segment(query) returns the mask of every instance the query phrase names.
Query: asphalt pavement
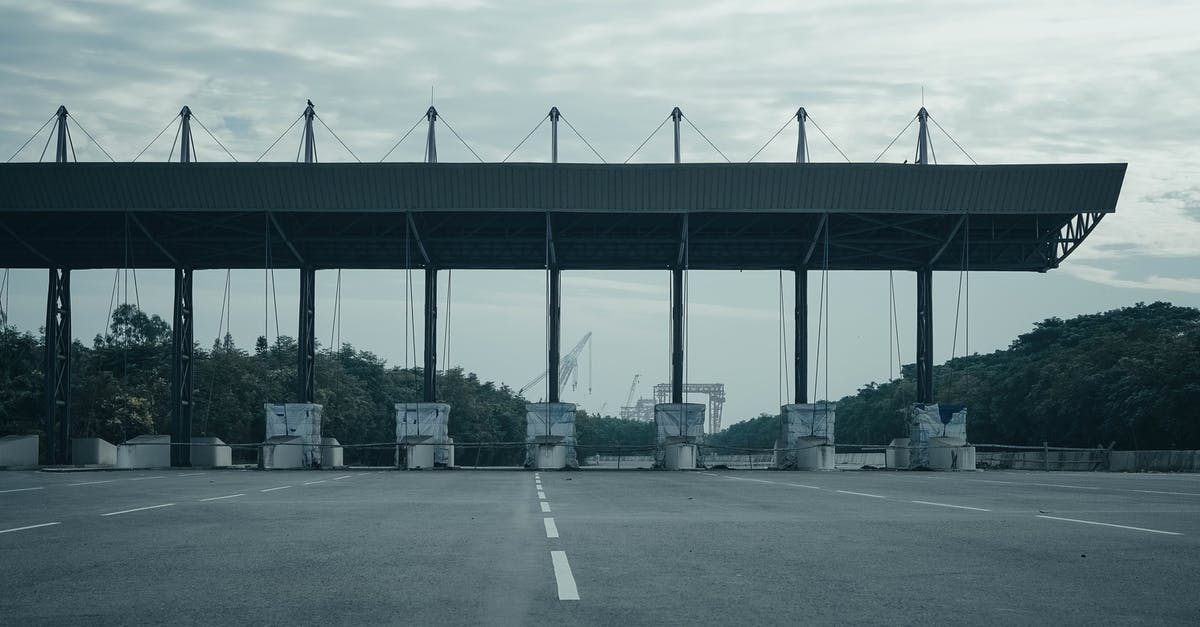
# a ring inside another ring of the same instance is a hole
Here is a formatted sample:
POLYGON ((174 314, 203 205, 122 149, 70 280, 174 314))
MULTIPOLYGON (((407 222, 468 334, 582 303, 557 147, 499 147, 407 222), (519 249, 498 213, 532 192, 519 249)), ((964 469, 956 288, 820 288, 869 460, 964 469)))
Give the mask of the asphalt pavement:
POLYGON ((1007 472, 941 473, 908 472, 640 471, 549 472, 460 470, 408 472, 387 470, 265 471, 175 469, 158 471, 0 472, 0 624, 496 624, 884 624, 1200 623, 1200 475, 1007 472))

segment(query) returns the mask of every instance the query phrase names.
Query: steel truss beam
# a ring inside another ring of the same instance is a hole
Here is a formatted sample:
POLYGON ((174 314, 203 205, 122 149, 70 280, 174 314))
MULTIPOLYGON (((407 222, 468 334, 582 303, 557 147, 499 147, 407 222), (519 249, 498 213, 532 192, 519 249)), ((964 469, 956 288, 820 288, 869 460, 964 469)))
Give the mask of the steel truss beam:
POLYGON ((931 268, 926 267, 917 271, 917 344, 916 348, 917 384, 917 403, 933 403, 933 302, 932 295, 933 273, 931 268))
POLYGON ((437 340, 437 269, 427 265, 425 272, 424 359, 424 372, 423 401, 428 402, 437 402, 436 378, 437 358, 436 348, 437 340))
POLYGON ((172 357, 171 404, 173 432, 171 466, 182 467, 191 466, 191 442, 193 415, 193 358, 194 354, 193 295, 193 270, 186 268, 176 268, 174 272, 174 307, 172 333, 172 357))
POLYGON ((315 399, 315 360, 316 356, 315 317, 315 268, 305 267, 300 270, 299 326, 298 335, 298 370, 297 385, 298 403, 313 403, 315 399))

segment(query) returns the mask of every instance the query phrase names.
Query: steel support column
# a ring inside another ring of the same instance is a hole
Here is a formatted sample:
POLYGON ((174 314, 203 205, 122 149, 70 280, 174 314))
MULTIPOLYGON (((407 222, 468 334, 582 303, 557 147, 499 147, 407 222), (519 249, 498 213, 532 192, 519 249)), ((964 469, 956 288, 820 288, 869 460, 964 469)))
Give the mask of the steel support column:
POLYGON ((676 404, 683 403, 684 373, 684 322, 683 307, 684 271, 682 267, 674 267, 672 271, 672 298, 671 313, 672 317, 671 360, 671 402, 676 404))
POLYGON ((437 402, 436 376, 437 358, 436 352, 437 336, 437 269, 433 267, 426 267, 425 272, 424 342, 424 383, 423 398, 424 402, 437 402))
POLYGON ((917 386, 917 403, 933 403, 933 302, 932 295, 933 273, 931 268, 924 268, 917 271, 917 344, 916 348, 917 386))
POLYGON ((807 285, 807 269, 801 268, 794 271, 795 287, 794 320, 795 350, 794 363, 795 374, 794 379, 795 403, 808 403, 807 381, 808 367, 808 308, 807 285))
POLYGON ((313 403, 315 399, 315 355, 316 351, 315 322, 315 268, 305 267, 300 270, 299 328, 298 333, 298 356, 297 403, 313 403))
POLYGON ((177 467, 191 466, 191 442, 193 411, 192 403, 194 338, 193 315, 193 270, 189 268, 176 268, 174 275, 174 307, 172 333, 172 376, 171 380, 172 426, 172 448, 171 465, 177 467))
POLYGON ((549 388, 548 401, 552 403, 559 402, 560 379, 561 327, 560 270, 552 267, 549 271, 549 330, 548 353, 548 367, 547 371, 549 388))
POLYGON ((70 442, 71 326, 70 269, 50 268, 49 274, 45 331, 45 353, 44 357, 46 422, 45 426, 46 446, 46 459, 49 464, 69 464, 70 442))

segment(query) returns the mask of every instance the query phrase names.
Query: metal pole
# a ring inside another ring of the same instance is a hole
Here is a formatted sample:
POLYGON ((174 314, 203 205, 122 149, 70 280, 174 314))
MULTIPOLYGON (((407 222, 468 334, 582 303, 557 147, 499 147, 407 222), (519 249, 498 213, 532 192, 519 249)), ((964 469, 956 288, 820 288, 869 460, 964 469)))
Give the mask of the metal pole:
POLYGON ((560 270, 552 267, 549 271, 549 340, 548 355, 549 403, 556 403, 560 401, 560 371, 561 331, 560 270))
POLYGON ((807 349, 808 343, 808 320, 807 269, 799 268, 794 271, 795 287, 794 322, 794 371, 795 404, 808 403, 807 385, 808 357, 807 349))
POLYGON ((674 267, 672 271, 672 324, 671 383, 671 402, 675 404, 683 404, 684 370, 684 354, 683 307, 683 297, 684 271, 682 267, 674 267))
POLYGON ((917 115, 919 123, 918 150, 916 163, 919 165, 928 165, 928 111, 922 106, 917 115))
POLYGON ((424 391, 423 401, 428 402, 436 402, 437 398, 436 381, 436 371, 437 357, 436 353, 437 333, 437 269, 428 265, 425 269, 425 304, 424 327, 424 391))
POLYGON ((933 403, 933 312, 932 293, 933 273, 931 268, 923 268, 917 271, 917 365, 917 403, 933 403))
POLYGON ((427 111, 426 115, 428 122, 426 154, 426 163, 438 163, 437 155, 435 129, 435 124, 438 114, 435 108, 431 105, 427 111))
POLYGON ((557 107, 552 107, 549 113, 549 117, 551 122, 551 151, 552 163, 558 163, 558 124, 560 116, 560 113, 557 107))
POLYGON ((67 124, 68 112, 64 105, 60 105, 57 111, 57 130, 56 153, 55 163, 64 163, 68 162, 68 147, 67 124))
POLYGON ((800 107, 796 115, 798 122, 798 137, 796 163, 807 163, 807 147, 806 126, 807 114, 804 108, 800 107))
POLYGON ((670 115, 673 122, 674 132, 674 163, 677 164, 681 163, 680 142, 680 123, 683 115, 679 107, 674 107, 670 115))
POLYGON ((63 268, 50 268, 49 273, 45 336, 45 384, 47 461, 52 464, 65 464, 69 462, 70 442, 71 318, 70 289, 70 270, 63 268))
POLYGON ((192 161, 191 157, 192 149, 192 135, 190 125, 190 120, 192 116, 189 106, 184 106, 180 112, 181 122, 181 136, 180 163, 187 163, 192 161))
POLYGON ((315 397, 315 268, 305 267, 300 269, 299 327, 298 334, 298 403, 314 403, 315 397))
POLYGON ((192 403, 194 334, 193 319, 193 270, 189 268, 176 268, 174 283, 174 308, 172 332, 172 421, 173 427, 172 466, 181 467, 190 466, 193 407, 192 403))
POLYGON ((316 155, 315 140, 313 129, 313 120, 315 117, 315 109, 313 104, 310 99, 303 114, 305 120, 304 133, 304 163, 314 163, 317 159, 316 155))

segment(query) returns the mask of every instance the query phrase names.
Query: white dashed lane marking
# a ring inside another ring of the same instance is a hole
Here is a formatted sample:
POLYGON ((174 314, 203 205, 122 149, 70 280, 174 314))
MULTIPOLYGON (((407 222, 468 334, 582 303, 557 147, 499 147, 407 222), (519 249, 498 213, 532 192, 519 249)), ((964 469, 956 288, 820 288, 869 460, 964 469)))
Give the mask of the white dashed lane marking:
POLYGON ((333 478, 333 481, 337 481, 353 477, 353 475, 345 475, 333 478))
POLYGON ((168 504, 163 504, 119 511, 102 514, 102 517, 119 515, 167 507, 175 505, 174 503, 166 503, 168 504))
POLYGON ((548 517, 543 519, 547 538, 559 538, 559 533, 554 518, 548 517))
POLYGON ((141 481, 146 480, 161 479, 165 476, 151 476, 149 477, 138 477, 128 479, 131 481, 141 481))
POLYGON ((198 500, 201 502, 213 501, 218 500, 234 498, 244 496, 244 494, 232 494, 234 495, 229 495, 214 497, 207 498, 198 500))
POLYGON ((311 485, 316 484, 323 483, 326 481, 324 480, 318 480, 316 481, 306 482, 301 485, 311 485))
POLYGON ((0 494, 17 492, 32 491, 40 490, 45 489, 42 487, 30 487, 26 488, 18 488, 14 489, 0 490, 0 494))
POLYGON ((39 528, 57 525, 62 524, 59 522, 51 522, 49 523, 45 523, 15 528, 10 529, 0 530, 0 534, 15 532, 39 528))
POLYGON ((1174 532, 1136 527, 1110 523, 1058 517, 1042 515, 1037 515, 1038 518, 1061 521, 1116 528, 1137 531, 1167 535, 1179 536, 1184 534, 1174 532))
POLYGON ((874 498, 885 499, 888 498, 884 496, 865 493, 849 491, 841 490, 835 490, 839 493, 860 496, 869 497, 874 498))
POLYGON ((109 479, 111 480, 106 480, 92 481, 76 483, 68 484, 68 487, 75 486, 91 485, 115 482, 115 479, 109 479))
POLYGON ((291 487, 293 487, 289 485, 287 486, 282 486, 264 489, 260 490, 260 492, 270 492, 278 490, 286 489, 291 487))
POLYGON ((943 507, 985 512, 990 512, 991 510, 982 508, 958 505, 940 503, 915 500, 912 503, 943 507))
POLYGON ((544 513, 550 513, 551 511, 550 504, 545 501, 540 501, 541 511, 544 513))
POLYGON ((551 551, 552 562, 558 590, 558 596, 560 600, 578 600, 580 599, 577 587, 565 551, 551 551))
POLYGON ((544 491, 538 491, 538 496, 540 500, 545 500, 547 499, 546 495, 544 491))

